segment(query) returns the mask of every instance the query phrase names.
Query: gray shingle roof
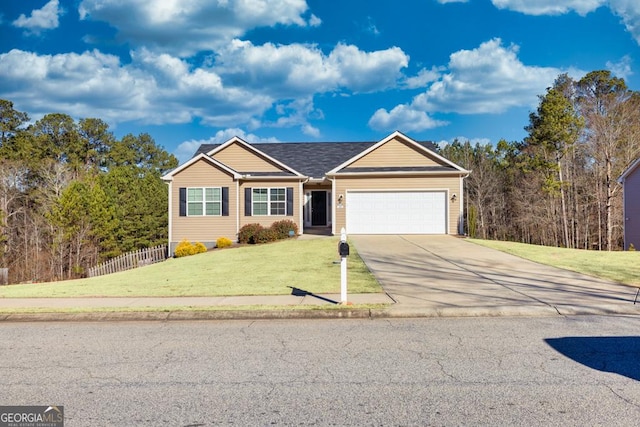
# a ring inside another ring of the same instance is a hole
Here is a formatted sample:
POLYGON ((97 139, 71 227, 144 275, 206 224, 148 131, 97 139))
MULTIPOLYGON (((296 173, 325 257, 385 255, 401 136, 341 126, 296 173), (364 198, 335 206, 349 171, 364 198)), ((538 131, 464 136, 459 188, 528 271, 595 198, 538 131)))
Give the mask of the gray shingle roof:
MULTIPOLYGON (((260 143, 250 144, 257 149, 306 176, 314 178, 323 178, 327 172, 331 170, 379 142, 301 142, 279 143, 260 143)), ((209 152, 221 144, 202 144, 194 155, 209 152)), ((417 142, 430 150, 435 151, 436 147, 432 142, 417 142)))

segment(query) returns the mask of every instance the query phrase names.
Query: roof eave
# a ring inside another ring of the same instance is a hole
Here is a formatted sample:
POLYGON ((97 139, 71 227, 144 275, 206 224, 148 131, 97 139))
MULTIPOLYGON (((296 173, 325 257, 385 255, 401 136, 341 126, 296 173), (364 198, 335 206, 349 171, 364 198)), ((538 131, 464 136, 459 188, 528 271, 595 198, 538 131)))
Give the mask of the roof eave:
POLYGON ((299 181, 307 179, 307 177, 302 175, 298 176, 280 176, 270 175, 272 176, 266 175, 240 175, 240 179, 247 181, 253 181, 276 180, 286 180, 299 181))
POLYGON ((421 176, 438 175, 448 175, 465 177, 469 175, 470 171, 462 170, 456 170, 454 171, 390 171, 368 172, 343 172, 327 173, 327 177, 332 177, 367 176, 396 176, 417 175, 421 176))
POLYGON ((637 167, 640 166, 640 158, 638 158, 628 167, 618 179, 618 183, 623 184, 625 180, 630 174, 634 172, 637 167))

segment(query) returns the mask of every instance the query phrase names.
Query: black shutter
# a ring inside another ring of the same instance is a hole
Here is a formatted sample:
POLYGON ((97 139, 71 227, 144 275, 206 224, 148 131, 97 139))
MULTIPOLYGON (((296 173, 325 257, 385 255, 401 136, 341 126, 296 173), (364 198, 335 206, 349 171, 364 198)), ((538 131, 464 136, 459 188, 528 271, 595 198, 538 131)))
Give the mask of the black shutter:
POLYGON ((289 216, 293 216, 293 187, 287 187, 286 190, 286 215, 289 216))
POLYGON ((222 187, 222 216, 229 216, 229 187, 222 187))
POLYGON ((186 216, 187 214, 187 189, 182 187, 180 188, 179 189, 179 216, 186 216))
POLYGON ((251 195, 252 189, 250 188, 245 188, 245 216, 251 216, 252 211, 251 200, 252 202, 251 195))

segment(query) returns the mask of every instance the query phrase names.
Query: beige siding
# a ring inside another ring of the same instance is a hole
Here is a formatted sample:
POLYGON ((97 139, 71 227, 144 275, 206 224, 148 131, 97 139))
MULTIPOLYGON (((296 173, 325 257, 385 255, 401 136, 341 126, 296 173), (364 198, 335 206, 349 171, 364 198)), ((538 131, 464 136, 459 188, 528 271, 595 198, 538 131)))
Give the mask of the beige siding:
POLYGON ((219 237, 226 237, 235 241, 237 237, 237 224, 236 220, 237 206, 237 184, 229 174, 212 165, 205 160, 200 160, 177 174, 173 177, 172 186, 171 202, 172 210, 171 214, 172 220, 172 243, 186 239, 193 242, 198 241, 204 243, 214 242, 219 237), (179 191, 180 187, 229 187, 229 216, 215 216, 183 217, 179 216, 179 191))
POLYGON ((419 151, 414 147, 401 140, 394 138, 351 164, 347 167, 409 167, 432 166, 442 165, 434 159, 419 151))
POLYGON ((301 202, 300 185, 299 181, 292 180, 288 181, 274 181, 267 180, 263 181, 246 181, 241 183, 240 188, 240 227, 247 224, 254 223, 258 223, 268 228, 274 222, 282 220, 291 220, 296 223, 300 232, 302 232, 303 226, 300 214, 300 206, 301 202), (282 215, 274 216, 245 216, 245 201, 244 194, 246 188, 282 188, 293 187, 293 216, 282 215))
POLYGON ((384 177, 373 178, 369 177, 342 177, 336 178, 336 191, 332 195, 335 208, 334 225, 335 223, 335 233, 339 233, 342 227, 346 226, 346 205, 348 202, 348 190, 409 190, 413 189, 418 190, 445 190, 448 192, 447 196, 448 218, 448 233, 454 235, 458 235, 458 226, 460 218, 461 208, 460 202, 461 198, 459 192, 461 178, 457 177, 431 175, 429 176, 416 177, 406 176, 384 177), (344 203, 342 208, 338 207, 338 196, 344 195, 344 203), (452 203, 450 199, 453 194, 457 195, 456 201, 452 203))
POLYGON ((238 172, 279 172, 284 170, 284 169, 262 157, 258 156, 252 151, 236 143, 232 143, 221 151, 214 154, 212 157, 238 172))

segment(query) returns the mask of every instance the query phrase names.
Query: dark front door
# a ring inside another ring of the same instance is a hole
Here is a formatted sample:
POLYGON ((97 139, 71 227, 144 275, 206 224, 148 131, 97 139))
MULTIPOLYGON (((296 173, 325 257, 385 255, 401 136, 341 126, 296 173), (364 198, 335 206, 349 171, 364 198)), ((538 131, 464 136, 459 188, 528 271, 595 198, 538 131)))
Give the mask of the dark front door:
POLYGON ((327 191, 313 191, 311 199, 311 226, 327 226, 327 213, 326 209, 327 203, 327 191))

